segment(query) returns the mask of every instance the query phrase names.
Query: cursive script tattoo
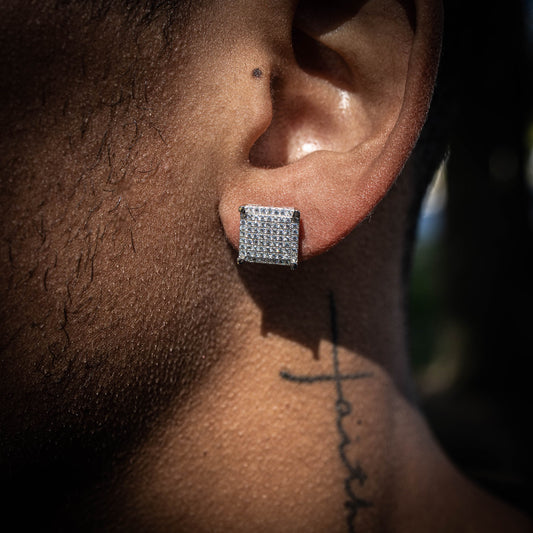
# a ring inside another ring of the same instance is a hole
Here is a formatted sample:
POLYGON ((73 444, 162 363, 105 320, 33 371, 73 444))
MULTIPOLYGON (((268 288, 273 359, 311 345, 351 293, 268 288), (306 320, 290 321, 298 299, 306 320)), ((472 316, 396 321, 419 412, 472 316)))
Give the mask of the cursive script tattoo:
POLYGON ((352 405, 345 397, 343 391, 343 382, 347 380, 354 380, 371 377, 371 373, 365 372, 346 374, 341 373, 339 364, 337 315, 334 295, 330 292, 330 311, 332 346, 332 359, 333 373, 317 375, 296 375, 286 371, 281 371, 279 375, 282 379, 300 384, 311 384, 327 382, 334 382, 336 394, 335 408, 336 414, 336 426, 340 439, 338 447, 339 456, 343 465, 347 471, 347 475, 344 481, 344 488, 347 498, 344 505, 347 510, 346 522, 349 533, 355 533, 354 521, 359 509, 370 507, 372 503, 357 496, 352 486, 352 482, 357 481, 362 487, 368 477, 358 462, 352 463, 347 456, 346 447, 352 442, 344 427, 343 419, 352 413, 352 405))

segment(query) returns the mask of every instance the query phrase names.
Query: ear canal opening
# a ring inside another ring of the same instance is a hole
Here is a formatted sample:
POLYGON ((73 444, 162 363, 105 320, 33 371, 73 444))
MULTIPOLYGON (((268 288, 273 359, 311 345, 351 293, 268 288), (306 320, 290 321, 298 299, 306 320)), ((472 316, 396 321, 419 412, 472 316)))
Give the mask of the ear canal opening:
POLYGON ((355 84, 351 70, 343 57, 314 38, 298 27, 293 27, 292 36, 293 60, 278 70, 271 80, 272 120, 268 128, 255 142, 249 152, 249 161, 251 165, 261 168, 277 168, 296 162, 311 153, 321 150, 340 152, 347 152, 366 138, 370 132, 371 124, 362 100, 355 90, 355 84))
POLYGON ((282 82, 278 75, 273 74, 270 79, 270 93, 272 104, 273 114, 271 123, 267 129, 256 141, 250 149, 249 158, 249 163, 256 167, 271 169, 280 167, 287 164, 288 159, 287 146, 283 132, 283 128, 279 124, 280 119, 278 110, 280 106, 280 100, 282 96, 281 86, 282 82))
POLYGON ((297 63, 302 70, 312 75, 321 77, 339 88, 349 91, 353 90, 354 84, 354 80, 349 67, 344 59, 337 53, 320 42, 314 39, 304 31, 294 25, 292 33, 292 40, 294 56, 297 63))

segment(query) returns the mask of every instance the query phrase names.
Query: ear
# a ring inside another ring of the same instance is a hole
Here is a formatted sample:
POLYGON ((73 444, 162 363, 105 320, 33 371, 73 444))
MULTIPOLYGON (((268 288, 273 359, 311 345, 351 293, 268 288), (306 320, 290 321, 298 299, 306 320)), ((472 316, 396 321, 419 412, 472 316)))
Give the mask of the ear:
POLYGON ((234 175, 221 179, 219 213, 228 239, 234 247, 238 247, 240 205, 251 204, 293 207, 301 212, 301 259, 329 250, 374 209, 398 176, 417 140, 429 107, 440 54, 441 16, 440 2, 432 0, 406 0, 330 1, 303 0, 291 14, 290 31, 265 30, 267 36, 276 35, 276 45, 258 44, 257 55, 268 59, 262 64, 263 75, 259 81, 256 95, 241 102, 243 115, 256 117, 248 122, 239 121, 243 150, 234 175), (247 104, 254 106, 253 112, 246 111, 247 104))

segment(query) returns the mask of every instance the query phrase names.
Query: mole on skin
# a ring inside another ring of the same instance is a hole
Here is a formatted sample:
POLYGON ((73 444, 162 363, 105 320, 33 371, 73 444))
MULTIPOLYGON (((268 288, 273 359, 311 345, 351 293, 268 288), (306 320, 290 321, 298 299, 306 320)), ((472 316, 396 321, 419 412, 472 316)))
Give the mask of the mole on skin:
POLYGON ((262 71, 260 68, 256 68, 252 71, 252 75, 254 78, 258 78, 262 77, 263 72, 262 71))

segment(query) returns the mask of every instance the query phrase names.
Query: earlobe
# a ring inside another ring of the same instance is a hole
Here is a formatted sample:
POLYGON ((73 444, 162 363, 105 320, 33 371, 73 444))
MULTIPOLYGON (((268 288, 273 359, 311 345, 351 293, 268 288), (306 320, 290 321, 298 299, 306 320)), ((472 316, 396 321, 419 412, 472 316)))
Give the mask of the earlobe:
POLYGON ((440 3, 421 0, 409 6, 399 0, 376 0, 327 6, 310 0, 301 2, 294 17, 290 43, 284 55, 273 56, 268 78, 272 119, 252 136, 245 132, 249 143, 247 157, 231 179, 222 180, 220 186, 220 215, 228 240, 237 249, 239 232, 239 206, 249 204, 294 207, 301 212, 302 235, 300 257, 304 259, 323 252, 336 244, 370 213, 387 192, 406 162, 424 122, 431 98, 440 50, 440 3))

